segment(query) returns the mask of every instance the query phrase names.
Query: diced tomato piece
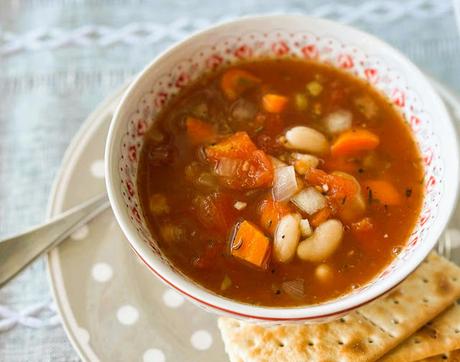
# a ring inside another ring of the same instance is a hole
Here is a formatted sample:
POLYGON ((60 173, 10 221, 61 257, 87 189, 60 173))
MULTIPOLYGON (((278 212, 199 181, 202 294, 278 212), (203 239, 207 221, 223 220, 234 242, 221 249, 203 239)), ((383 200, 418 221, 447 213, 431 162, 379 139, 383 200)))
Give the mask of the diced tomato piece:
POLYGON ((279 222, 282 217, 290 213, 291 209, 286 202, 280 202, 276 201, 270 196, 269 198, 262 200, 259 206, 260 221, 260 225, 271 234, 273 235, 279 222))
POLYGON ((216 161, 223 158, 233 158, 244 159, 249 157, 257 148, 250 138, 246 132, 238 132, 224 140, 214 145, 207 147, 205 152, 208 159, 216 161))
POLYGON ((268 266, 270 255, 270 241, 257 227, 248 221, 245 220, 236 225, 230 244, 231 255, 254 266, 265 270, 268 266))
POLYGON ((324 208, 313 214, 310 220, 310 225, 314 226, 312 227, 317 227, 326 221, 330 218, 332 214, 332 209, 328 206, 324 208))
POLYGON ((277 141, 275 137, 270 136, 264 133, 257 135, 256 142, 257 146, 262 150, 267 153, 272 155, 276 155, 282 153, 280 152, 284 151, 284 147, 277 141))
POLYGON ((358 232, 358 233, 362 232, 366 232, 371 230, 375 227, 374 226, 370 218, 371 217, 365 217, 359 221, 351 224, 351 228, 353 231, 354 232, 358 232))
POLYGON ((351 230, 355 238, 359 243, 360 247, 365 251, 372 251, 377 247, 378 237, 377 231, 375 226, 372 221, 369 217, 365 217, 359 221, 351 224, 351 230))
POLYGON ((256 117, 255 123, 263 125, 262 135, 263 133, 273 138, 277 136, 283 131, 285 127, 285 123, 282 117, 278 114, 267 114, 259 113, 256 117))
POLYGON ((240 164, 233 170, 233 174, 220 177, 221 183, 227 187, 240 190, 249 189, 260 187, 268 187, 272 185, 274 174, 274 170, 271 161, 266 154, 262 150, 258 150, 246 132, 238 132, 215 145, 207 147, 205 151, 209 161, 217 161, 227 159, 241 160, 240 164))
POLYGON ((328 174, 321 170, 312 168, 307 171, 305 177, 307 182, 312 185, 320 186, 327 185, 328 190, 327 193, 329 197, 336 200, 340 200, 345 198, 354 196, 358 192, 358 188, 354 181, 337 175, 328 174))
POLYGON ((193 199, 193 207, 195 214, 198 219, 206 228, 226 234, 238 217, 236 210, 233 206, 235 201, 232 197, 224 193, 215 193, 207 196, 199 195, 193 199))
POLYGON ((192 145, 198 145, 203 143, 208 142, 214 139, 216 135, 214 128, 212 125, 199 119, 192 117, 187 117, 186 121, 187 135, 192 145))
POLYGON ((265 153, 260 150, 256 150, 245 160, 242 163, 235 171, 234 175, 227 177, 221 177, 220 179, 223 185, 233 189, 241 190, 257 188, 258 187, 269 187, 272 185, 274 176, 274 169, 271 161, 265 153))

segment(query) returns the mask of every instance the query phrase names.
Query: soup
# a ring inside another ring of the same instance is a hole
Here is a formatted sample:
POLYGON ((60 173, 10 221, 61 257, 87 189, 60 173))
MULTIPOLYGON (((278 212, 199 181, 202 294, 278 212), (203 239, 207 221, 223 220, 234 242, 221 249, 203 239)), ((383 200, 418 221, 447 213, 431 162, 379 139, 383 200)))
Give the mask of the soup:
POLYGON ((169 102, 145 137, 137 177, 141 206, 151 232, 170 261, 188 277, 211 291, 234 300, 265 306, 294 306, 319 303, 338 297, 366 283, 379 274, 403 248, 417 220, 423 197, 423 168, 417 147, 403 118, 387 99, 363 81, 328 65, 289 59, 265 59, 233 65, 214 73, 204 75, 169 102))

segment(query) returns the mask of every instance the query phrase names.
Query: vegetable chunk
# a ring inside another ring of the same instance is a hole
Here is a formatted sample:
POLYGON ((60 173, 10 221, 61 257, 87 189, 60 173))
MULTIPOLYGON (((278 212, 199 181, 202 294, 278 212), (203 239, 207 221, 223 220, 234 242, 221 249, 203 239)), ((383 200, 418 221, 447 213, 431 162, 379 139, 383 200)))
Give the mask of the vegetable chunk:
POLYGON ((229 100, 234 100, 243 93, 247 90, 251 88, 260 83, 260 79, 255 76, 249 72, 239 69, 228 69, 223 75, 220 82, 221 88, 225 95, 229 100))
POLYGON ((361 129, 355 129, 342 133, 332 145, 331 148, 331 153, 333 157, 340 156, 351 156, 359 154, 364 151, 370 151, 374 149, 379 145, 380 141, 379 137, 375 134, 367 130, 361 129))
POLYGON ((231 255, 252 265, 259 268, 264 269, 268 268, 271 247, 269 240, 258 228, 248 221, 245 220, 236 225, 230 247, 231 251, 231 255))
POLYGON ((217 144, 206 148, 205 152, 209 161, 217 161, 216 168, 217 173, 220 177, 221 183, 225 186, 232 189, 239 190, 251 189, 261 187, 268 187, 272 185, 274 174, 274 169, 271 161, 267 155, 262 150, 258 150, 246 132, 239 132, 217 144), (222 172, 222 165, 218 162, 223 162, 230 167, 225 166, 225 173, 222 172), (229 160, 239 161, 229 165, 229 160))
POLYGON ((238 132, 214 145, 207 147, 205 151, 206 155, 209 159, 217 161, 223 158, 227 158, 240 159, 250 156, 253 152, 257 150, 256 146, 252 141, 246 132, 238 132))
POLYGON ((208 142, 214 139, 216 135, 215 132, 214 127, 210 124, 199 119, 192 117, 187 117, 186 121, 187 135, 192 145, 197 145, 208 142))
POLYGON ((287 97, 275 94, 265 94, 262 99, 262 103, 264 110, 270 113, 281 113, 286 107, 288 103, 288 99, 287 97))
POLYGON ((259 207, 260 219, 260 225, 271 234, 273 234, 281 218, 291 212, 290 208, 286 202, 281 202, 273 200, 270 196, 270 198, 262 200, 259 207))
POLYGON ((326 185, 328 190, 327 193, 329 197, 337 201, 354 196, 358 190, 358 188, 354 181, 341 176, 332 174, 328 174, 321 170, 312 168, 306 173, 305 177, 306 181, 312 185, 319 186, 326 185))
POLYGON ((203 226, 221 233, 227 233, 229 229, 236 220, 237 214, 233 206, 235 201, 227 194, 217 192, 207 196, 199 195, 194 198, 192 202, 194 211, 196 216, 203 226))

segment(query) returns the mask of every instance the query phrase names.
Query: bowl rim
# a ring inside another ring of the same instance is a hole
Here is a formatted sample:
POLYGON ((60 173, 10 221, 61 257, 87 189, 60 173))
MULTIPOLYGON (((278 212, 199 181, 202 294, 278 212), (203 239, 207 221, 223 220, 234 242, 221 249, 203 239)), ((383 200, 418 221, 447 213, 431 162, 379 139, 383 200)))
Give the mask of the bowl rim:
MULTIPOLYGON (((388 292, 399 284, 413 272, 434 247, 452 214, 458 196, 459 158, 458 152, 454 152, 448 168, 453 179, 444 179, 445 207, 438 206, 437 223, 432 225, 432 239, 427 239, 418 246, 411 258, 389 277, 371 286, 367 290, 351 295, 344 295, 343 298, 329 300, 319 304, 290 307, 273 307, 253 305, 226 298, 190 281, 169 269, 139 237, 135 227, 128 218, 118 187, 117 178, 114 174, 118 171, 118 158, 114 160, 114 155, 118 152, 115 148, 120 146, 115 141, 120 130, 120 125, 124 125, 121 115, 147 73, 154 69, 156 63, 166 58, 179 49, 217 31, 243 23, 274 21, 284 23, 295 20, 308 21, 331 28, 334 32, 342 30, 365 39, 386 52, 390 53, 397 62, 409 68, 433 99, 434 105, 442 115, 441 122, 446 129, 447 138, 441 141, 458 150, 458 146, 455 129, 444 104, 420 70, 399 51, 375 36, 349 26, 334 21, 302 15, 260 15, 258 16, 247 16, 214 25, 191 35, 167 48, 157 56, 138 74, 125 92, 113 115, 108 134, 105 151, 105 164, 106 186, 111 206, 117 221, 134 251, 147 266, 164 282, 197 303, 234 316, 269 321, 295 321, 317 319, 343 314, 370 302, 388 292)), ((445 168, 444 176, 448 173, 445 168)))

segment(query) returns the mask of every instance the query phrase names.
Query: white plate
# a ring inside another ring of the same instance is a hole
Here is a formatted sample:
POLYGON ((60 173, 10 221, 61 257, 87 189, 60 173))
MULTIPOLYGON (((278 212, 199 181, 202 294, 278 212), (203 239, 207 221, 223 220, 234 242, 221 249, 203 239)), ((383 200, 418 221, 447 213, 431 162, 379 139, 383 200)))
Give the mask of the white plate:
MULTIPOLYGON (((117 224, 111 212, 107 211, 92 222, 78 231, 48 255, 49 278, 55 301, 65 329, 73 345, 84 361, 148 361, 152 362, 175 361, 223 361, 227 360, 216 324, 216 317, 194 306, 177 293, 163 285, 134 255, 117 224)), ((125 88, 123 87, 109 97, 89 116, 73 140, 65 155, 51 195, 48 216, 52 216, 104 191, 103 154, 106 136, 112 113, 125 88)), ((454 94, 442 86, 435 83, 437 89, 444 100, 458 128, 460 121, 460 101, 454 94)), ((454 251, 459 241, 460 212, 457 208, 446 237, 454 251)))

